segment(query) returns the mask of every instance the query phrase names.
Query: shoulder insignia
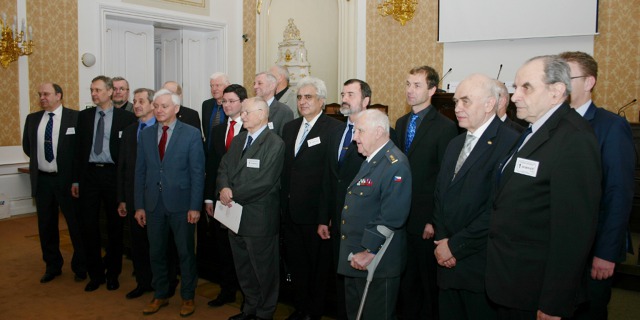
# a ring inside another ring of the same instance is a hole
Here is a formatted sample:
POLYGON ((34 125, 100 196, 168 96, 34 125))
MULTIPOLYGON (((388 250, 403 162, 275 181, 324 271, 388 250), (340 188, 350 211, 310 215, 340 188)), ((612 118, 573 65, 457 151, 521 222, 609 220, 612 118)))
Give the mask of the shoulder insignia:
POLYGON ((397 157, 392 153, 391 154, 390 150, 387 150, 386 155, 386 156, 392 164, 394 164, 399 161, 397 157))

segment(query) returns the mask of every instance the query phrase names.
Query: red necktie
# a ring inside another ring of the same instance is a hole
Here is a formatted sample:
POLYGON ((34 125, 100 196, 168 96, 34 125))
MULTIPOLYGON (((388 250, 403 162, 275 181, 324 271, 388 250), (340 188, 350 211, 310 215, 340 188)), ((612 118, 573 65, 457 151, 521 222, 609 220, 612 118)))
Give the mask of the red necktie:
POLYGON ((228 151, 229 147, 231 142, 234 137, 234 127, 236 123, 237 122, 233 120, 231 121, 230 122, 230 126, 227 134, 225 146, 226 151, 228 151))
POLYGON ((165 153, 167 138, 167 131, 169 128, 168 126, 164 126, 162 127, 163 131, 158 147, 159 149, 159 153, 160 159, 162 162, 165 153))

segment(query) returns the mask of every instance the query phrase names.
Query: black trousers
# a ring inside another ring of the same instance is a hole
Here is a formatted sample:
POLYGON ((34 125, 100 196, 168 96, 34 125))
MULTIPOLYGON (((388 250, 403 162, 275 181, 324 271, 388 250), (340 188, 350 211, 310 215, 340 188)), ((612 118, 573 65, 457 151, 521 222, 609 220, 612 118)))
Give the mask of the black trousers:
POLYGON ((422 235, 415 235, 409 234, 407 237, 407 265, 401 281, 400 296, 400 300, 401 314, 403 319, 438 319, 438 311, 437 265, 434 254, 434 249, 433 239, 422 239, 422 235))
POLYGON ((151 288, 152 275, 149 252, 149 243, 146 228, 141 227, 135 219, 135 210, 133 204, 127 203, 128 221, 130 225, 131 245, 131 259, 133 264, 137 285, 146 288, 151 288))
POLYGON ((83 237, 85 245, 89 275, 92 280, 104 280, 105 276, 110 279, 117 279, 122 270, 123 240, 123 228, 124 218, 120 217, 117 212, 116 181, 116 165, 95 166, 91 164, 85 175, 84 183, 79 186, 81 209, 80 215, 82 223, 83 237), (101 248, 100 215, 100 207, 103 207, 106 217, 108 243, 106 247, 106 255, 102 259, 101 248))
POLYGON ((495 307, 489 299, 484 291, 480 293, 465 290, 449 289, 441 289, 439 292, 439 316, 440 320, 492 320, 497 318, 495 307))
POLYGON ((239 288, 238 278, 237 278, 228 232, 230 231, 218 221, 212 218, 209 227, 210 227, 215 238, 215 246, 217 254, 215 258, 217 266, 218 279, 221 289, 221 294, 227 294, 235 296, 235 295, 239 288))
MULTIPOLYGON (((589 301, 580 305, 574 315, 571 319, 576 320, 599 320, 608 319, 608 306, 611 296, 613 280, 615 275, 605 280, 593 280, 589 274, 588 289, 588 297, 589 301)), ((590 266, 588 270, 591 270, 590 266)))
POLYGON ((79 274, 84 274, 87 270, 85 252, 77 216, 75 205, 70 193, 70 186, 64 183, 58 174, 48 174, 41 171, 38 175, 38 181, 35 199, 36 203, 39 235, 43 258, 46 265, 46 271, 50 273, 60 273, 63 265, 63 259, 59 247, 60 240, 58 227, 59 215, 59 210, 61 210, 66 220, 69 233, 74 250, 71 262, 71 268, 74 273, 79 274))

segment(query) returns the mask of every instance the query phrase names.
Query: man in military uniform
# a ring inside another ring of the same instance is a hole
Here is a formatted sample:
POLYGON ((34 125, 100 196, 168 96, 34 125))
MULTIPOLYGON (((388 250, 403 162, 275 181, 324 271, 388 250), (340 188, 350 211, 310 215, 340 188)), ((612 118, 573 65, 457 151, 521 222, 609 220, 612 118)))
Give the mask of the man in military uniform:
POLYGON ((354 139, 358 147, 358 152, 367 157, 348 189, 342 213, 341 230, 341 240, 338 268, 338 273, 345 276, 345 296, 348 319, 355 319, 366 283, 367 269, 387 238, 376 229, 380 225, 392 230, 394 234, 376 268, 374 277, 370 285, 363 312, 364 319, 395 319, 395 309, 401 274, 404 269, 406 260, 406 234, 404 225, 409 213, 411 201, 411 174, 407 157, 389 140, 389 125, 388 116, 377 110, 365 110, 356 118, 354 139))

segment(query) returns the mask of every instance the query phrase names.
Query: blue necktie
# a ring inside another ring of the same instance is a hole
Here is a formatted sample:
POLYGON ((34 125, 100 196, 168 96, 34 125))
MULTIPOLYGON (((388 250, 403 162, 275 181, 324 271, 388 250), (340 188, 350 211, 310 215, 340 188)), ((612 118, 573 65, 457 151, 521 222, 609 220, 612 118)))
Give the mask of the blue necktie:
POLYGON ((338 164, 339 168, 343 163, 344 162, 344 158, 352 141, 352 134, 353 124, 348 124, 348 129, 346 133, 339 156, 338 164))
POLYGON ((309 131, 309 124, 308 122, 304 124, 304 130, 302 136, 298 145, 295 151, 295 155, 297 155, 307 136, 309 131))
POLYGON ((137 135, 139 141, 139 136, 142 131, 143 130, 144 130, 147 125, 146 123, 141 123, 138 130, 137 135))
POLYGON ((245 153, 249 147, 250 147, 253 140, 254 139, 250 136, 247 137, 247 142, 245 147, 242 152, 242 156, 244 156, 245 153))
POLYGON ((103 111, 99 111, 100 117, 98 123, 94 141, 94 153, 97 155, 101 154, 103 150, 104 128, 104 118, 105 114, 103 111))
POLYGON ((54 113, 47 113, 50 117, 46 125, 44 139, 44 144, 45 158, 48 163, 52 162, 54 158, 53 146, 52 141, 53 121, 54 113))
POLYGON ((413 113, 409 124, 407 129, 405 145, 405 153, 408 153, 409 150, 416 133, 416 120, 418 119, 418 115, 413 113))

